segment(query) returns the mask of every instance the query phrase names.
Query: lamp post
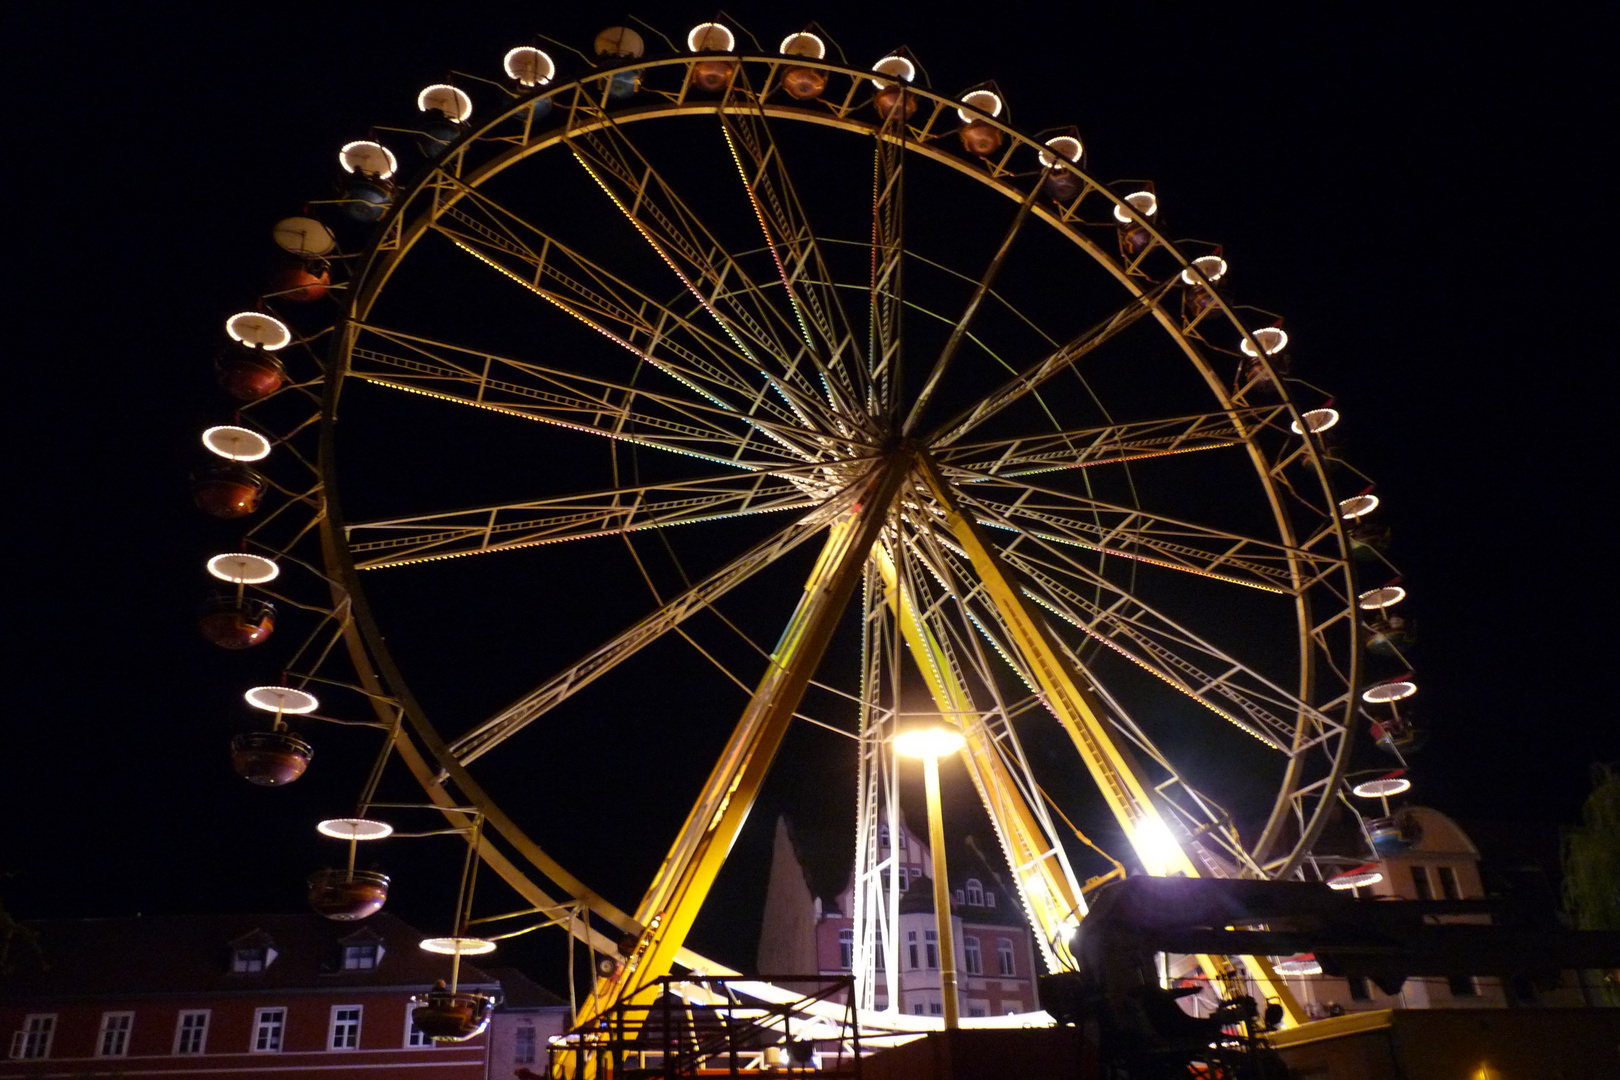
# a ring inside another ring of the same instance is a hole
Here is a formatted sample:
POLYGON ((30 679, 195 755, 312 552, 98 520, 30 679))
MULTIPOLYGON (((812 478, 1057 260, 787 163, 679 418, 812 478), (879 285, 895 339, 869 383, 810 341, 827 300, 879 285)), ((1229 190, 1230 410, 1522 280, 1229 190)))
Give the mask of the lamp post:
POLYGON ((895 737, 895 750, 901 754, 922 759, 924 768, 934 905, 939 948, 944 1027, 948 1030, 959 1027, 956 973, 946 858, 944 844, 938 766, 939 756, 956 753, 964 746, 965 740, 955 728, 939 725, 912 728, 895 737))

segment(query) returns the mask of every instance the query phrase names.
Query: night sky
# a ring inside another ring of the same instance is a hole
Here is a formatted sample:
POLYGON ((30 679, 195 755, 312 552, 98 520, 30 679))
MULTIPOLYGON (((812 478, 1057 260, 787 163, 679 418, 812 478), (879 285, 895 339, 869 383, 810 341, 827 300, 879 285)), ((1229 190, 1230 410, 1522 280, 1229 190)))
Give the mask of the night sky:
MULTIPOLYGON (((727 10, 768 46, 816 18, 857 67, 906 44, 942 93, 994 78, 1025 132, 1077 124, 1093 176, 1152 178, 1175 219, 1170 233, 1223 243, 1246 302, 1284 315, 1295 341, 1294 374, 1330 392, 1344 414, 1343 453, 1376 481, 1419 633, 1414 652, 1427 743, 1413 765, 1421 799, 1459 818, 1575 823, 1593 762, 1620 756, 1609 678, 1615 651, 1610 407, 1617 385, 1608 322, 1616 282, 1605 246, 1598 5, 1541 5, 1511 21, 1457 20, 1376 6, 1127 4, 995 9, 982 21, 949 20, 923 6, 737 4, 727 10)), ((368 764, 364 734, 323 732, 312 775, 287 791, 252 790, 229 773, 224 752, 248 680, 274 681, 276 656, 227 656, 197 638, 192 615, 208 584, 199 566, 234 534, 190 507, 185 475, 203 460, 196 434, 231 413, 210 377, 224 317, 253 304, 272 259, 269 225, 330 191, 337 147, 378 125, 411 123, 416 89, 461 71, 494 76, 504 50, 542 33, 583 48, 621 12, 461 4, 390 22, 388 5, 320 15, 306 5, 129 6, 114 12, 63 3, 46 15, 6 15, 13 58, 7 328, 12 553, 10 702, 0 732, 0 798, 6 801, 0 897, 21 916, 299 909, 302 877, 336 852, 314 839, 312 821, 344 811, 368 764)), ((623 848, 628 865, 660 856, 668 831, 614 807, 625 745, 581 740, 560 761, 536 745, 527 782, 544 786, 549 771, 599 777, 600 804, 558 810, 582 829, 558 845, 623 848)), ((450 840, 385 853, 401 915, 437 933, 450 916, 443 890, 460 864, 450 840)), ((600 636, 581 601, 539 616, 574 653, 600 636)), ((637 12, 674 38, 711 11, 663 4, 637 12)), ((672 792, 699 782, 708 762, 668 760, 672 792)), ((424 698, 460 692, 423 660, 424 698)), ((554 939, 513 958, 544 965, 562 952, 554 939)), ((756 819, 738 853, 760 854, 766 824, 756 819)), ((566 74, 582 62, 546 45, 566 74)), ((414 467, 385 457, 373 469, 414 467)))

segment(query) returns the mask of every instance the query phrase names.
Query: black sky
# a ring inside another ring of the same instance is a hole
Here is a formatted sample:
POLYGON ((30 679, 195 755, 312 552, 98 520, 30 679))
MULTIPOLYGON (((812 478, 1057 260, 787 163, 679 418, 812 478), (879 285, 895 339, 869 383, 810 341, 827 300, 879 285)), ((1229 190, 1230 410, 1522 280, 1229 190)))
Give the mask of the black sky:
MULTIPOLYGON (((1503 21, 1358 5, 1144 3, 993 9, 969 22, 923 5, 876 9, 840 4, 732 5, 729 12, 767 44, 817 18, 857 66, 905 43, 945 92, 994 77, 1023 130, 1078 124, 1096 176, 1152 178, 1176 214, 1176 233, 1225 243, 1248 302, 1285 315, 1298 342, 1295 373, 1336 395, 1350 460, 1378 481, 1421 635, 1415 652, 1429 742, 1415 766, 1424 800, 1459 817, 1573 822, 1586 789, 1588 763, 1620 755, 1610 683, 1616 644, 1611 410, 1617 384, 1610 326, 1617 283, 1607 251, 1604 101, 1598 5, 1545 5, 1503 21)), ((306 829, 349 784, 268 793, 246 790, 223 763, 242 678, 195 635, 190 614, 206 585, 197 568, 221 536, 190 507, 184 484, 198 429, 229 414, 209 376, 223 317, 252 303, 270 255, 268 225, 330 189, 334 150, 372 125, 408 122, 416 89, 455 70, 493 74, 504 50, 540 32, 582 47, 620 12, 461 3, 402 18, 392 8, 153 4, 114 11, 70 5, 6 17, 12 57, 6 338, 12 553, 10 700, 0 732, 5 819, 0 894, 24 916, 297 907, 300 881, 322 855, 306 829)), ((665 3, 637 12, 673 37, 712 12, 665 3)))

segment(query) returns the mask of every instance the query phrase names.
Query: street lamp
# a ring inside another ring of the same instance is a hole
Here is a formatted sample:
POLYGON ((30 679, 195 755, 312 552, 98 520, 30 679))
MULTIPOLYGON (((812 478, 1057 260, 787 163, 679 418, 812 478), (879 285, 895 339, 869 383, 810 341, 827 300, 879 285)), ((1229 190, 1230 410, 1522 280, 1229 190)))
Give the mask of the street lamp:
POLYGON ((898 753, 922 759, 924 768, 934 905, 939 946, 944 1025, 947 1030, 957 1028, 959 1017, 954 949, 939 783, 938 762, 940 756, 957 753, 966 742, 958 730, 944 725, 928 725, 910 728, 896 736, 894 746, 898 753))

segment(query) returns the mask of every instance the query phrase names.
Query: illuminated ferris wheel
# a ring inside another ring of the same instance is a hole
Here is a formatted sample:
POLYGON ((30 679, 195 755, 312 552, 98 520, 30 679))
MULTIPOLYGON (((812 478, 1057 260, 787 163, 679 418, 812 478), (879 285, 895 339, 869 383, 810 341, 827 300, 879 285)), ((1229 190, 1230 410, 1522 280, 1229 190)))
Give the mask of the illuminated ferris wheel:
MULTIPOLYGON (((1377 821, 1329 843, 1361 759, 1408 745, 1404 631, 1370 486, 1329 452, 1337 411, 1290 372, 1289 337, 1276 316, 1234 305, 1220 248, 1170 238, 1153 184, 1097 180, 1077 131, 1019 132, 996 85, 936 93, 904 50, 864 67, 833 59, 818 32, 792 33, 775 51, 739 48, 731 28, 705 23, 660 57, 627 27, 599 35, 594 65, 569 75, 537 46, 511 49, 497 78, 426 87, 410 135, 379 134, 343 145, 338 195, 275 229, 290 265, 256 309, 232 317, 219 377, 244 414, 204 436, 223 461, 194 478, 205 510, 254 522, 244 542, 208 566, 229 587, 204 609, 204 633, 235 649, 267 639, 293 573, 331 588, 281 684, 247 692, 274 720, 233 744, 237 770, 260 784, 296 780, 313 752, 297 716, 355 719, 369 705, 388 738, 344 838, 366 840, 380 774, 401 765, 518 896, 599 955, 598 984, 581 1022, 676 971, 724 972, 687 942, 785 740, 805 729, 830 742, 853 777, 854 972, 859 1007, 896 1002, 899 882, 880 834, 900 811, 895 735, 925 716, 952 728, 1048 970, 1073 965, 1067 942, 1086 909, 1068 817, 1084 804, 1106 808, 1146 873, 1347 880, 1397 825, 1377 821), (630 843, 589 806, 537 816, 523 788, 583 769, 606 800, 635 801, 637 781, 694 739, 715 751, 680 815, 649 815, 634 842, 668 844, 639 900, 614 903, 556 849, 609 851, 630 843), (412 695, 412 660, 440 653, 493 660, 453 694, 412 695), (551 752, 564 731, 599 748, 571 766, 551 752), (660 730, 647 717, 670 708, 692 718, 660 730), (538 642, 520 663, 499 638, 528 640, 538 642), (610 713, 638 713, 641 725, 615 733, 610 713), (498 707, 467 706, 506 681, 498 707)), ((382 904, 388 879, 356 870, 323 880, 328 914, 356 917, 382 904)), ((1267 959, 1233 960, 1268 996, 1289 998, 1267 959)))

